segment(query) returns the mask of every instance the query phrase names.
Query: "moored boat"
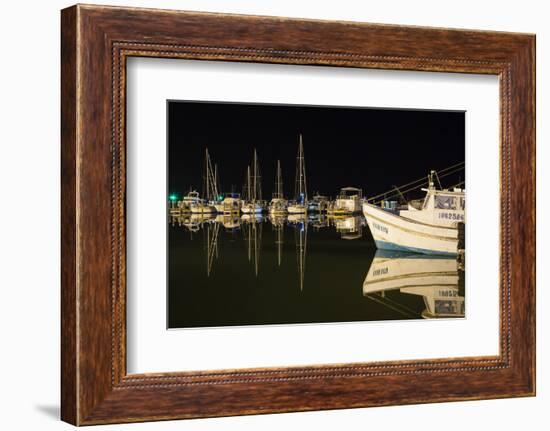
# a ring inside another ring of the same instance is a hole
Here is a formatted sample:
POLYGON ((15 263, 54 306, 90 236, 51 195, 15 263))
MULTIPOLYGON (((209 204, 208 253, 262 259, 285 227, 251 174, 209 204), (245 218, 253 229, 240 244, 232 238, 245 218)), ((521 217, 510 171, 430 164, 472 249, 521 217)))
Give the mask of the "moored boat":
POLYGON ((361 211, 362 195, 362 189, 357 188, 353 187, 345 187, 341 189, 339 194, 336 199, 331 206, 329 212, 336 215, 343 214, 350 215, 362 212, 361 211))
POLYGON ((302 135, 300 134, 298 151, 296 161, 295 191, 295 198, 293 202, 289 203, 287 210, 289 214, 306 214, 308 210, 308 203, 307 188, 305 166, 305 162, 303 146, 302 135))
POLYGON ((241 206, 241 212, 244 214, 262 214, 264 207, 261 197, 261 178, 259 172, 259 166, 256 149, 254 149, 252 170, 248 165, 246 183, 244 190, 244 201, 241 206))
POLYGON ((287 213, 288 201, 284 198, 283 187, 281 169, 280 162, 278 159, 277 164, 277 170, 275 187, 275 191, 273 194, 272 199, 269 205, 269 214, 278 214, 282 215, 287 213))
POLYGON ((200 200, 195 202, 190 205, 190 210, 192 214, 214 214, 216 213, 216 209, 214 205, 211 205, 208 201, 202 200, 200 200))
POLYGON ((421 189, 427 193, 420 205, 409 203, 406 209, 400 210, 393 206, 383 205, 379 206, 363 201, 362 210, 378 249, 397 250, 428 254, 454 255, 458 254, 459 234, 458 224, 465 221, 465 190, 460 188, 446 189, 436 189, 434 182, 435 171, 432 171, 429 176, 428 187, 421 189))
POLYGON ((240 194, 231 192, 232 193, 226 193, 221 203, 221 212, 225 214, 237 214, 240 212, 242 203, 240 196, 240 194))
POLYGON ((330 202, 328 197, 316 193, 313 197, 308 203, 308 212, 313 213, 322 213, 327 212, 330 202))
POLYGON ((196 204, 200 203, 201 200, 197 191, 191 190, 190 189, 189 193, 180 200, 176 202, 175 207, 176 208, 172 207, 171 210, 178 210, 173 212, 183 214, 191 212, 191 207, 196 204))
POLYGON ((198 199, 190 205, 190 211, 194 214, 212 214, 216 213, 216 205, 218 197, 217 180, 217 170, 213 167, 208 150, 208 148, 205 148, 205 155, 203 192, 204 199, 198 199))

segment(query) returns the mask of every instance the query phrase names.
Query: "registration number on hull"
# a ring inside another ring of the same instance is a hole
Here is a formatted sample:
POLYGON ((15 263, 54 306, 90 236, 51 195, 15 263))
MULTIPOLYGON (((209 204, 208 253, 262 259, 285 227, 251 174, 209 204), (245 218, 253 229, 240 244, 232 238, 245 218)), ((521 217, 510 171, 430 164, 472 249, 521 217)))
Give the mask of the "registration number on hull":
POLYGON ((464 215, 455 213, 450 213, 441 212, 439 213, 439 217, 440 219, 453 220, 464 221, 464 215))
POLYGON ((383 226, 375 222, 373 222, 373 227, 378 230, 387 234, 388 234, 389 231, 387 227, 385 226, 383 226))

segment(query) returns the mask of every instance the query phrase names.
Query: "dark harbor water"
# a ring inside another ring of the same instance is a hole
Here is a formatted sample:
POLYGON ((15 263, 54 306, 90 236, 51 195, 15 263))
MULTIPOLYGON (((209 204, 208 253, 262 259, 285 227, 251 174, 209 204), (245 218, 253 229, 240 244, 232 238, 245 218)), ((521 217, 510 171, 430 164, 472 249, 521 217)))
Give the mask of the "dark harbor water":
POLYGON ((280 218, 189 215, 170 218, 168 230, 168 328, 178 328, 367 321, 464 316, 464 278, 456 259, 377 251, 363 216, 335 217, 319 216, 315 217, 293 216, 280 218))

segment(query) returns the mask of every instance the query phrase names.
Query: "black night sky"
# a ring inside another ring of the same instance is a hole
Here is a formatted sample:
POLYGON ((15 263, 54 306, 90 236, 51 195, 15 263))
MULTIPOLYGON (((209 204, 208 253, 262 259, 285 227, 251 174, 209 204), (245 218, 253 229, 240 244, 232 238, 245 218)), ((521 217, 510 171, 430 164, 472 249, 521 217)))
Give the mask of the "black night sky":
MULTIPOLYGON (((182 196, 192 187, 201 193, 205 146, 208 147, 213 163, 217 164, 222 192, 241 192, 247 166, 251 162, 253 149, 257 148, 261 171, 263 199, 270 199, 274 187, 276 162, 281 159, 285 197, 293 199, 297 149, 300 132, 303 136, 308 192, 311 197, 315 191, 334 197, 342 186, 362 187, 364 196, 371 196, 427 175, 430 169, 440 170, 465 160, 465 116, 462 112, 309 106, 217 103, 169 101, 167 105, 168 113, 168 192, 182 196)), ((464 173, 442 179, 443 186, 450 186, 464 179, 464 173)))

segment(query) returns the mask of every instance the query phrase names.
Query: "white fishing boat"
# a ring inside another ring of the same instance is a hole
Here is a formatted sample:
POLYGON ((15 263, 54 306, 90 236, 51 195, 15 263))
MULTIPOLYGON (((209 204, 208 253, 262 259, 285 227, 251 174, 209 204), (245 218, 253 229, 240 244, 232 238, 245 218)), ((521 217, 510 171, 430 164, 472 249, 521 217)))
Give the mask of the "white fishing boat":
POLYGON ((261 201, 261 178, 259 172, 259 167, 256 149, 254 149, 252 172, 250 166, 248 166, 246 183, 244 190, 245 200, 241 207, 242 214, 261 214, 263 211, 263 205, 261 201))
POLYGON ((426 318, 441 317, 464 317, 464 296, 460 294, 458 264, 456 258, 441 256, 427 256, 418 254, 378 250, 371 264, 363 285, 363 294, 366 296, 378 294, 384 296, 387 292, 397 290, 402 293, 422 296, 426 307, 421 316, 426 318))
POLYGON ((273 194, 272 199, 269 205, 269 214, 287 214, 287 209, 288 203, 286 199, 284 199, 282 178, 280 162, 278 159, 277 164, 277 170, 275 187, 275 191, 273 194))
POLYGON ((458 254, 459 233, 458 224, 465 221, 465 190, 460 188, 446 189, 436 189, 434 182, 435 171, 432 171, 428 178, 428 188, 421 188, 427 193, 423 201, 409 203, 406 209, 399 210, 394 205, 378 206, 364 201, 362 206, 363 212, 378 249, 397 250, 428 254, 454 255, 458 254))
POLYGON ((357 188, 353 187, 345 187, 341 189, 339 194, 331 207, 329 211, 334 214, 353 214, 361 212, 362 196, 362 189, 357 188))
POLYGON ((287 206, 287 210, 289 214, 307 214, 308 209, 307 185, 306 180, 305 163, 303 147, 302 135, 300 134, 298 151, 297 155, 296 166, 295 189, 295 200, 287 206))

